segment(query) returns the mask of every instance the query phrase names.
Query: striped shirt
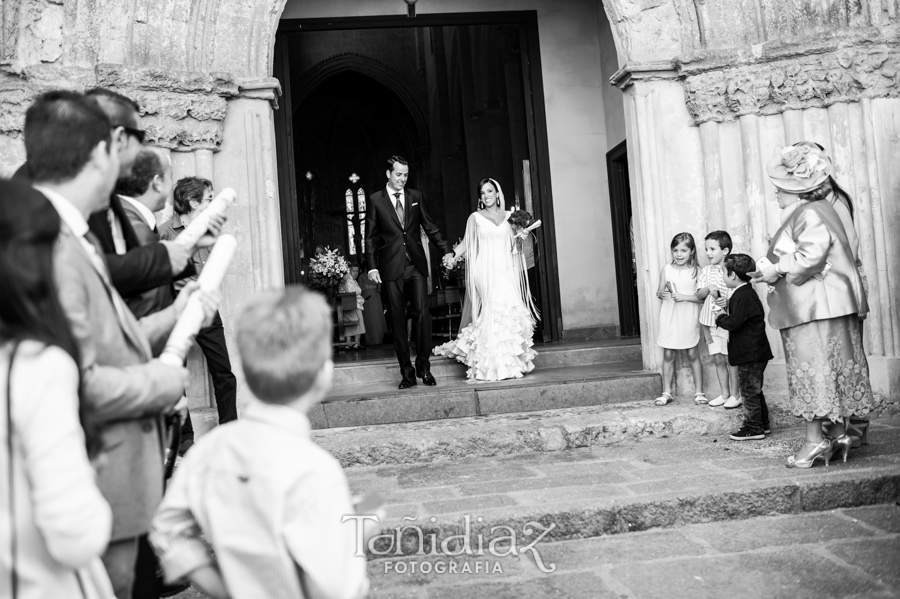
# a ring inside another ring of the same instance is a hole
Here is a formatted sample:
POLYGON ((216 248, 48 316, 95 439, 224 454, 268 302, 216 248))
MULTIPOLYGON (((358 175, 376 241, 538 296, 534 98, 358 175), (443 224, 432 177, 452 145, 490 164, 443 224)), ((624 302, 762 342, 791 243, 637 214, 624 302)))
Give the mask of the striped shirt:
MULTIPOLYGON (((728 297, 727 293, 729 290, 725 284, 725 276, 726 272, 723 265, 707 265, 701 269, 697 279, 697 291, 709 286, 718 289, 728 297)), ((711 308, 715 303, 715 299, 711 293, 706 298, 701 308, 699 319, 700 323, 706 326, 716 326, 716 318, 721 312, 717 313, 711 308)))

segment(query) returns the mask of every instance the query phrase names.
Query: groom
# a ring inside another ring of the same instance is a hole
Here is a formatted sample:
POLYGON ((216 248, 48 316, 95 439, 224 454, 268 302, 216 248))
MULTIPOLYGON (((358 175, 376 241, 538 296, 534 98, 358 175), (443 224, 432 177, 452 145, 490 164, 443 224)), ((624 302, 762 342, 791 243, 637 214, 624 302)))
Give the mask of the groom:
POLYGON ((392 334, 402 376, 399 390, 417 385, 416 376, 421 377, 424 384, 433 386, 437 383, 430 371, 431 337, 431 320, 427 305, 427 261, 420 234, 420 225, 433 243, 446 253, 451 253, 451 249, 426 211, 423 195, 418 191, 405 188, 409 173, 408 161, 397 155, 387 160, 387 187, 370 195, 366 213, 366 259, 371 269, 368 273, 369 279, 382 285, 382 292, 387 301, 387 316, 392 325, 392 334), (415 370, 411 365, 407 336, 406 309, 408 301, 417 353, 415 370))

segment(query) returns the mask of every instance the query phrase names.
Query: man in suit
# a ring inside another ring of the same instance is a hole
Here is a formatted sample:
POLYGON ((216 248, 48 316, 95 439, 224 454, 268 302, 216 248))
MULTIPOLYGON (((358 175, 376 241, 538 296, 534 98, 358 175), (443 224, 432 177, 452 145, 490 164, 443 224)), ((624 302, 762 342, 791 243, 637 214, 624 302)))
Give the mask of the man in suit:
MULTIPOLYGON (((126 214, 121 200, 115 194, 110 198, 108 210, 93 213, 89 219, 90 228, 101 244, 112 278, 113 284, 123 297, 130 298, 143 292, 170 284, 174 279, 194 274, 189 266, 190 250, 171 242, 141 243, 126 214)), ((108 89, 95 88, 86 92, 86 96, 94 99, 109 119, 119 150, 120 167, 118 178, 130 176, 136 158, 143 148, 144 133, 138 105, 128 97, 108 89)))
MULTIPOLYGON (((119 179, 114 196, 120 199, 123 213, 135 234, 140 247, 159 243, 155 213, 163 208, 174 187, 171 162, 168 155, 158 149, 146 147, 138 154, 132 167, 130 176, 119 179)), ((174 285, 170 282, 126 299, 127 303, 137 319, 170 306, 175 298, 174 285)))
MULTIPOLYGON (((105 210, 120 169, 116 137, 112 135, 109 120, 95 102, 79 94, 62 90, 48 92, 38 97, 26 113, 24 133, 29 170, 36 189, 45 195, 59 212, 63 224, 57 246, 54 266, 60 300, 81 352, 82 395, 103 426, 102 434, 107 461, 98 474, 98 486, 113 510, 113 533, 103 559, 118 599, 130 599, 139 536, 146 533, 155 510, 161 500, 163 480, 163 443, 162 414, 174 408, 183 393, 189 375, 184 368, 166 365, 152 357, 160 351, 188 297, 185 293, 170 307, 137 322, 112 284, 101 250, 86 221, 90 214, 105 210)), ((215 298, 203 297, 208 314, 216 303, 215 298)))
POLYGON ((431 320, 427 305, 427 262, 420 234, 420 225, 430 240, 447 255, 452 251, 428 213, 423 195, 416 190, 405 188, 409 173, 408 162, 398 155, 387 160, 387 184, 385 188, 370 195, 366 213, 366 259, 370 267, 368 275, 371 280, 382 285, 382 292, 386 300, 388 317, 392 325, 392 335, 401 371, 400 390, 417 385, 416 377, 422 378, 424 384, 433 386, 437 384, 430 371, 431 337, 431 320), (406 331, 406 305, 408 301, 416 345, 416 368, 412 368, 406 331))

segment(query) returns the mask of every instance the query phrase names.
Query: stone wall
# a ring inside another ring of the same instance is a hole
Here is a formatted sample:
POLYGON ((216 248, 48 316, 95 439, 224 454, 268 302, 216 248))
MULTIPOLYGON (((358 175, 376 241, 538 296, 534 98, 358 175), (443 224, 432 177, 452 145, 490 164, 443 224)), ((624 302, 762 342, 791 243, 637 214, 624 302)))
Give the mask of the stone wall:
MULTIPOLYGON (((776 146, 807 139, 823 144, 834 157, 836 179, 854 198, 861 256, 868 276, 870 314, 865 326, 873 383, 883 400, 897 402, 900 389, 900 343, 896 294, 890 291, 900 280, 900 245, 896 238, 900 217, 898 121, 900 115, 897 11, 895 2, 824 2, 811 7, 801 2, 734 2, 726 12, 707 2, 693 2, 697 12, 676 10, 682 31, 695 30, 695 38, 681 38, 681 53, 672 58, 649 54, 647 62, 629 62, 612 80, 625 92, 635 210, 641 214, 637 231, 639 261, 643 269, 641 305, 645 366, 654 369, 661 361, 661 351, 655 344, 659 303, 653 296, 662 265, 669 260, 668 242, 676 232, 690 231, 699 242, 709 230, 726 229, 733 235, 736 249, 760 256, 780 223, 780 213, 763 167, 776 146)), ((693 388, 686 363, 679 368, 679 391, 684 393, 693 388)), ((770 342, 778 357, 783 353, 778 333, 770 330, 770 342)), ((658 23, 652 15, 663 6, 630 17, 658 23)), ((707 388, 718 393, 711 368, 706 369, 707 388)), ((671 9, 684 9, 687 3, 672 3, 671 9)))
MULTIPOLYGON (((655 369, 660 362, 656 339, 658 304, 653 294, 672 234, 685 229, 699 237, 712 227, 730 227, 740 247, 759 254, 779 218, 761 165, 776 144, 811 138, 826 144, 835 158, 838 179, 849 187, 859 208, 857 222, 873 307, 866 331, 875 384, 882 394, 897 396, 900 385, 900 308, 895 290, 900 280, 900 169, 900 108, 897 61, 899 0, 564 0, 419 0, 418 13, 523 10, 538 10, 557 225, 597 259, 587 266, 571 262, 576 253, 563 244, 559 249, 565 328, 587 326, 615 318, 613 286, 589 281, 593 273, 613 273, 611 256, 595 232, 609 217, 603 158, 607 145, 600 72, 599 11, 606 9, 622 70, 614 77, 623 93, 636 228, 645 368, 655 369)), ((405 5, 398 0, 145 0, 98 3, 88 0, 5 0, 0 8, 0 174, 10 174, 22 161, 21 116, 31 97, 48 86, 82 88, 103 82, 139 95, 156 141, 172 150, 177 175, 212 173, 218 186, 235 186, 243 199, 228 227, 243 237, 240 270, 233 270, 225 290, 226 329, 243 299, 253 290, 282 283, 271 105, 277 100, 277 82, 270 80, 275 32, 281 15, 312 17, 405 14, 405 5)))

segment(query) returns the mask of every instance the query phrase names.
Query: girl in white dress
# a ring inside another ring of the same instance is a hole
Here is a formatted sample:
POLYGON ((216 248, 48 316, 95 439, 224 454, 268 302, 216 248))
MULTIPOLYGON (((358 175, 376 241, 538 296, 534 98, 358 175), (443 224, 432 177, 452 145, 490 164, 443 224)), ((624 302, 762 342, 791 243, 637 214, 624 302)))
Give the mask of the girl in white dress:
POLYGON ((506 211, 502 189, 494 179, 486 178, 479 183, 479 210, 469 216, 465 237, 455 250, 455 257, 466 255, 466 271, 467 293, 459 335, 456 339, 435 348, 434 354, 458 360, 468 366, 467 378, 473 380, 494 381, 520 377, 534 369, 533 363, 536 353, 532 348, 537 312, 532 302, 526 275, 527 271, 523 254, 514 252, 514 232, 508 220, 510 212, 506 211))
POLYGON ((670 246, 673 260, 661 270, 657 297, 663 301, 660 309, 658 343, 664 350, 663 370, 662 374, 663 390, 662 395, 655 400, 656 405, 664 406, 673 400, 672 389, 674 370, 674 363, 677 350, 686 350, 691 366, 695 387, 695 402, 700 403, 706 400, 702 391, 702 370, 697 346, 700 338, 699 312, 700 305, 690 301, 696 288, 696 280, 699 272, 694 239, 690 233, 680 233, 673 238, 670 246))

